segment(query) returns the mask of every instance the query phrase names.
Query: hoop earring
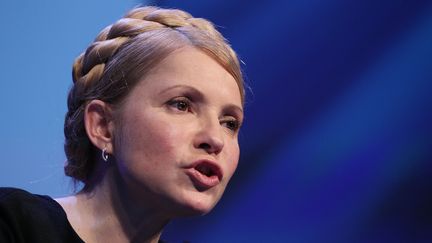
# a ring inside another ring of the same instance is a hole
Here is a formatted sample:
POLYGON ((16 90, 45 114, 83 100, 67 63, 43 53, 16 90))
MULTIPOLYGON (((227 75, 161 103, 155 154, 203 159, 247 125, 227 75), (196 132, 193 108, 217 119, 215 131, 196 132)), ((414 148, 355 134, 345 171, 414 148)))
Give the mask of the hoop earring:
POLYGON ((105 147, 102 151, 102 154, 101 155, 103 160, 106 162, 108 161, 109 155, 107 152, 107 150, 105 147))

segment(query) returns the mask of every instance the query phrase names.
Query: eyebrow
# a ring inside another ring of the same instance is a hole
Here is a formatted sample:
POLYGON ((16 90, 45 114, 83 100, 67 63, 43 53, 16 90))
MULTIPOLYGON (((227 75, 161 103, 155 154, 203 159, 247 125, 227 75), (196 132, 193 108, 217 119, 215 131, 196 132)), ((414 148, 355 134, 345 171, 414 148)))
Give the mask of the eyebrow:
MULTIPOLYGON (((204 98, 204 96, 201 91, 191 86, 187 85, 178 84, 167 88, 160 91, 158 94, 161 95, 174 89, 187 89, 188 91, 192 91, 199 99, 203 100, 204 98)), ((243 109, 240 107, 234 104, 228 104, 223 107, 223 110, 235 110, 241 114, 243 114, 243 109)))
POLYGON ((162 90, 162 91, 159 92, 159 95, 170 91, 174 89, 186 89, 191 90, 195 93, 199 94, 199 96, 203 96, 201 92, 195 88, 191 86, 178 84, 179 85, 175 85, 162 90))
POLYGON ((243 109, 236 105, 232 104, 227 104, 229 105, 224 106, 223 110, 228 111, 232 110, 233 112, 237 113, 238 119, 243 120, 243 118, 244 114, 243 109))

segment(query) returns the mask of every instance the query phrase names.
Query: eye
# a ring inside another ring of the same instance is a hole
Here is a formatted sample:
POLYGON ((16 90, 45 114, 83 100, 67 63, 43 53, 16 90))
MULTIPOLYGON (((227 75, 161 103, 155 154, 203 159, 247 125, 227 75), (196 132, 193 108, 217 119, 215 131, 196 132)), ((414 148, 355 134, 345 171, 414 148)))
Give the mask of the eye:
POLYGON ((189 111, 191 106, 190 101, 188 98, 184 97, 178 97, 180 98, 176 98, 169 101, 168 104, 170 107, 179 111, 184 112, 189 111))
POLYGON ((240 122, 237 119, 233 118, 227 118, 229 119, 222 120, 221 123, 222 125, 235 132, 239 130, 240 126, 240 122))

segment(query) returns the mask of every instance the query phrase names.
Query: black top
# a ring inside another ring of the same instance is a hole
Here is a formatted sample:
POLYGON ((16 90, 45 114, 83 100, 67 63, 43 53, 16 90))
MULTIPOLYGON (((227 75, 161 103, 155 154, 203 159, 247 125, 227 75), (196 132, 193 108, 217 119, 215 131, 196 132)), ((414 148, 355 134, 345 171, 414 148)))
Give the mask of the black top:
POLYGON ((23 190, 12 188, 0 188, 0 242, 18 242, 16 243, 27 242, 43 243, 50 242, 56 243, 65 242, 83 242, 73 229, 68 220, 66 214, 61 206, 54 200, 51 197, 32 194, 23 190))
MULTIPOLYGON (((22 243, 26 242, 37 243, 82 243, 84 242, 76 233, 68 221, 67 216, 61 205, 48 196, 32 194, 24 190, 13 188, 0 188, 0 243, 22 243)), ((160 239, 158 243, 168 243, 160 239)))

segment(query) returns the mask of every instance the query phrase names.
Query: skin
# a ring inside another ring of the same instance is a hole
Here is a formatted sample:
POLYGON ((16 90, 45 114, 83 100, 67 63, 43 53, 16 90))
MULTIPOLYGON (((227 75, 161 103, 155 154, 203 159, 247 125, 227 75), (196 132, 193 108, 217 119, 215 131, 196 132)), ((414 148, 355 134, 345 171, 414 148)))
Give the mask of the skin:
POLYGON ((57 199, 65 210, 72 227, 85 242, 157 242, 164 226, 173 218, 190 215, 198 215, 208 213, 219 200, 236 168, 239 159, 238 130, 243 118, 242 103, 238 86, 234 78, 214 60, 200 50, 190 47, 185 47, 172 53, 153 69, 128 95, 120 108, 114 111, 105 103, 95 99, 86 106, 85 123, 88 136, 94 145, 100 149, 106 148, 110 156, 108 163, 96 157, 98 161, 92 191, 82 192, 70 197, 57 199), (195 183, 185 172, 195 161, 208 160, 218 165, 224 177, 215 186, 203 188, 195 183))

